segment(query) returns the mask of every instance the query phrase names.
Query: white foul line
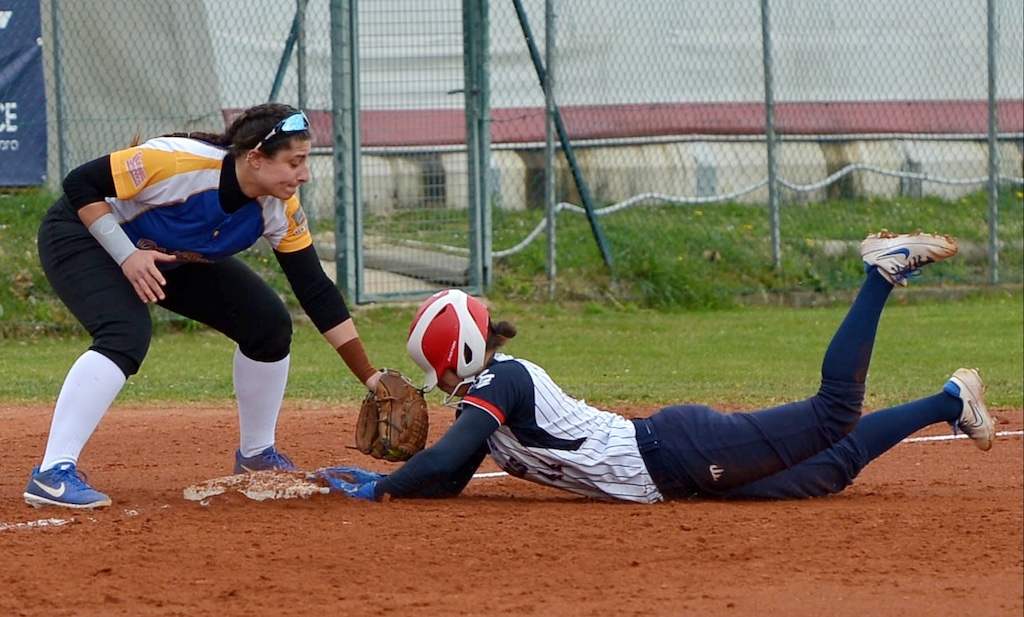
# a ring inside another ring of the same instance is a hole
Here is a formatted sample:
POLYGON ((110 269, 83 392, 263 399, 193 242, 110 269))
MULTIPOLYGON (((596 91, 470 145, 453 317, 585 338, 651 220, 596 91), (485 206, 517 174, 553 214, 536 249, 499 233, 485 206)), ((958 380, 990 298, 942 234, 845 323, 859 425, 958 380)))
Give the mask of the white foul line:
MULTIPOLYGON (((11 523, 4 523, 0 522, 0 532, 23 529, 37 529, 47 527, 57 527, 79 522, 81 520, 77 517, 72 517, 68 519, 56 518, 41 519, 34 521, 30 521, 11 523)), ((123 511, 126 516, 138 516, 139 512, 134 509, 127 509, 123 511)), ((90 517, 86 519, 90 522, 97 522, 97 519, 90 517)), ((170 507, 164 504, 163 508, 170 507)))
POLYGON ((73 523, 76 519, 68 519, 50 518, 40 520, 15 523, 0 523, 0 532, 16 529, 49 527, 52 526, 60 526, 73 523))
MULTIPOLYGON (((26 529, 61 526, 76 522, 75 518, 68 519, 51 518, 32 521, 12 523, 0 523, 0 532, 19 529, 26 529)), ((963 434, 951 435, 929 436, 903 439, 900 443, 912 443, 940 441, 969 438, 963 434)), ((481 479, 502 477, 508 475, 505 471, 477 473, 473 475, 473 479, 481 479)), ((1024 430, 1018 431, 1002 431, 996 433, 996 437, 1024 436, 1024 430)), ((126 510, 125 514, 132 516, 139 515, 136 510, 126 510)))
MULTIPOLYGON (((942 441, 956 439, 964 439, 969 437, 965 434, 962 433, 954 435, 945 435, 920 437, 904 439, 901 443, 912 443, 934 441, 942 441)), ((996 433, 996 437, 1019 436, 1024 435, 1024 431, 1003 431, 996 433)))
MULTIPOLYGON (((901 443, 912 443, 936 441, 941 441, 968 438, 968 435, 962 434, 951 435, 931 436, 902 439, 901 443)), ((490 472, 474 474, 473 479, 493 478, 506 476, 509 474, 503 472, 490 472)), ((1003 431, 996 433, 996 437, 1019 436, 1024 435, 1024 431, 1003 431)))

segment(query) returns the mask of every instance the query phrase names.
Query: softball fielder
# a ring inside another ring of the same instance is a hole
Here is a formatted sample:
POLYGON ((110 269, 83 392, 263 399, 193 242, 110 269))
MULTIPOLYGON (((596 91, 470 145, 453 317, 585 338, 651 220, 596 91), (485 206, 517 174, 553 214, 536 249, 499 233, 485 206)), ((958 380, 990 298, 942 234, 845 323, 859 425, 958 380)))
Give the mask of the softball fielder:
POLYGON ((991 448, 995 428, 983 402, 984 386, 976 369, 958 369, 937 394, 860 418, 866 378, 881 312, 895 284, 901 285, 923 265, 950 257, 957 252, 956 240, 942 235, 884 233, 869 236, 861 246, 867 274, 859 293, 824 354, 819 392, 805 400, 749 413, 722 413, 701 405, 671 405, 646 418, 630 420, 618 414, 597 409, 565 393, 540 366, 496 351, 517 332, 509 322, 491 322, 486 306, 458 290, 441 291, 425 301, 414 317, 407 345, 412 359, 425 371, 427 388, 437 386, 447 394, 446 402, 461 396, 455 422, 435 444, 419 453, 389 476, 354 470, 328 477, 334 488, 355 497, 376 500, 387 494, 400 497, 434 497, 458 495, 488 454, 511 475, 592 498, 647 503, 690 497, 739 498, 794 498, 822 496, 844 490, 869 462, 916 430, 944 421, 967 434, 982 451, 991 448))
POLYGON ((108 496, 90 487, 77 467, 80 452, 129 377, 137 373, 150 345, 152 327, 149 304, 153 303, 219 331, 237 343, 233 361, 233 381, 238 404, 240 444, 235 454, 235 472, 294 468, 288 457, 275 449, 275 432, 288 374, 292 325, 290 314, 276 293, 235 255, 253 245, 261 236, 268 241, 302 308, 359 380, 372 390, 379 376, 366 354, 343 297, 321 268, 296 190, 309 179, 310 130, 306 115, 287 105, 268 103, 245 110, 221 135, 202 133, 168 135, 95 159, 70 172, 63 183, 64 193, 44 216, 37 235, 41 264, 56 293, 94 339, 92 345, 71 367, 57 399, 43 460, 33 471, 23 497, 30 505, 92 508, 111 505, 108 496))

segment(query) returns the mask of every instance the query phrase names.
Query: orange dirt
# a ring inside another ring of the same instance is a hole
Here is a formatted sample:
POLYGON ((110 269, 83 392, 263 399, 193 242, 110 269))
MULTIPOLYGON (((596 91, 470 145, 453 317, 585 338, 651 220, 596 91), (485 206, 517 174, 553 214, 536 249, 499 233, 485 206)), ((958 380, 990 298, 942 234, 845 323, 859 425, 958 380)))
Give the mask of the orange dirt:
MULTIPOLYGON (((20 498, 30 471, 42 456, 51 408, 0 406, 0 574, 0 615, 36 616, 275 615, 529 615, 546 616, 591 615, 638 616, 665 615, 1004 616, 1024 613, 1024 449, 1021 436, 999 437, 992 451, 982 454, 964 440, 903 443, 867 467, 855 485, 839 496, 799 502, 727 503, 701 501, 643 505, 598 503, 507 477, 473 479, 464 495, 454 500, 361 502, 334 495, 266 502, 221 498, 205 506, 183 499, 184 487, 230 473, 238 425, 233 407, 114 407, 86 448, 81 463, 93 485, 113 497, 113 507, 94 512, 30 508, 20 498)), ((278 445, 305 469, 350 463, 385 472, 396 466, 365 457, 352 448, 356 410, 290 403, 279 422, 278 445)), ((1021 410, 996 410, 999 431, 1021 431, 1021 410)), ((451 422, 449 410, 434 409, 432 440, 451 422)), ((654 410, 633 409, 626 415, 642 415, 654 410)), ((920 435, 949 434, 935 428, 920 435)), ((481 471, 498 471, 488 462, 481 471)))

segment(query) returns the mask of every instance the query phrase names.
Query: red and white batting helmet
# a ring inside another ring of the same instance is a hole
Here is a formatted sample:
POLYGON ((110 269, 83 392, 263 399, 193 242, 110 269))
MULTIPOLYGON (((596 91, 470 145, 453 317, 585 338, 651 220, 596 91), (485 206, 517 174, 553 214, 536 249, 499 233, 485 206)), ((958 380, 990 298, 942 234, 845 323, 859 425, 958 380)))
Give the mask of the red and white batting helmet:
POLYGON ((407 342, 407 351, 411 358, 425 373, 424 390, 433 389, 446 369, 451 368, 462 380, 480 374, 484 367, 489 316, 488 308, 480 301, 457 289, 450 289, 436 293, 421 304, 412 321, 407 342))

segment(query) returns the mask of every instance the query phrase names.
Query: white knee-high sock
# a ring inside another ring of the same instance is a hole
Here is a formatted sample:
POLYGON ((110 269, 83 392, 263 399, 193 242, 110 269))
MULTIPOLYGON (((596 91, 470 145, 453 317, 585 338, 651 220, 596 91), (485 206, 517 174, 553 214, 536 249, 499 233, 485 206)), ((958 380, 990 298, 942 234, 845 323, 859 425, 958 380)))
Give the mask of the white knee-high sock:
POLYGON ((84 446, 95 430, 104 415, 126 382, 126 376, 115 363, 102 354, 89 350, 79 357, 68 372, 56 403, 44 457, 40 469, 44 471, 64 462, 76 463, 84 446))
POLYGON ((233 378, 239 414, 240 449, 243 456, 250 457, 274 445, 276 425, 286 386, 290 362, 290 355, 276 362, 259 362, 246 357, 236 347, 233 363, 233 378))

